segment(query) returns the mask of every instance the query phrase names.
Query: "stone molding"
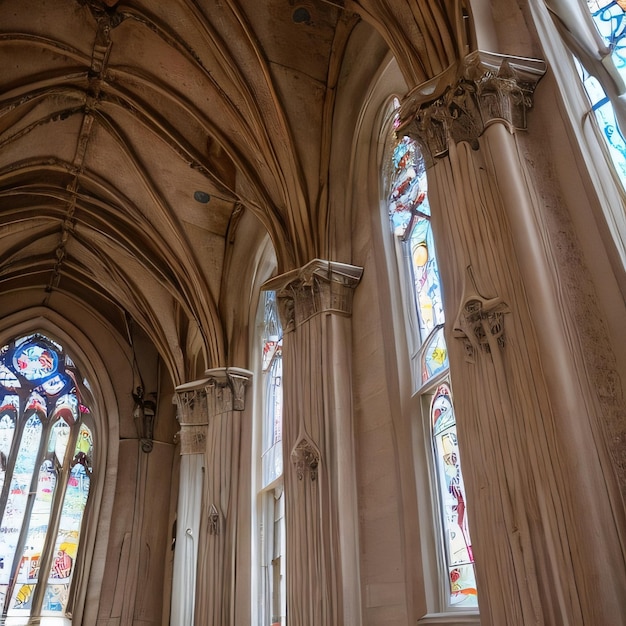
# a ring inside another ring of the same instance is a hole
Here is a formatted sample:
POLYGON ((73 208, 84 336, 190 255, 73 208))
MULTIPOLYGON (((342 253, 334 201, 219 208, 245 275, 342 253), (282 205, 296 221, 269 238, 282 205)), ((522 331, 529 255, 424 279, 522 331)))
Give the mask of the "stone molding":
POLYGON ((359 282, 364 269, 352 265, 318 259, 314 259, 302 267, 271 279, 264 284, 262 289, 268 291, 275 290, 277 294, 277 302, 284 333, 289 332, 319 313, 330 313, 351 316, 353 292, 359 282))
POLYGON ((422 147, 427 167, 436 159, 447 155, 450 140, 456 143, 467 141, 476 150, 478 146, 478 139, 489 125, 496 122, 504 123, 511 132, 525 129, 527 112, 532 106, 535 87, 546 70, 546 63, 541 60, 501 55, 478 50, 472 53, 443 73, 409 92, 400 106, 398 123, 396 129, 397 135, 406 135, 418 141, 422 147), (443 94, 433 101, 429 95, 443 90, 443 94), (442 84, 448 83, 447 89, 442 84))

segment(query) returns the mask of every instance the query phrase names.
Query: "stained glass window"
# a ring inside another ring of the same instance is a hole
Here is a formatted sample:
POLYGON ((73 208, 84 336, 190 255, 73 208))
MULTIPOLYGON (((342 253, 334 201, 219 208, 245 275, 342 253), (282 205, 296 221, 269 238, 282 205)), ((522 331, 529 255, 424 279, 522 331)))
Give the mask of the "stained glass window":
MULTIPOLYGON (((603 87, 599 80, 588 72, 583 65, 577 61, 576 65, 601 131, 616 170, 624 186, 626 186, 626 142, 623 135, 626 131, 618 125, 614 107, 603 87)), ((594 24, 608 50, 614 67, 623 81, 626 81, 626 3, 622 0, 588 0, 587 4, 594 24)))
POLYGON ((14 340, 0 349, 0 487, 0 605, 3 618, 14 616, 64 615, 67 611, 71 581, 74 575, 82 522, 90 487, 94 454, 93 433, 88 423, 89 409, 81 395, 76 381, 81 380, 75 364, 59 344, 41 334, 33 334, 14 340))
POLYGON ((432 401, 430 410, 434 450, 441 503, 441 513, 444 529, 444 542, 450 590, 450 604, 454 606, 474 607, 478 606, 474 567, 474 561, 466 511, 466 500, 457 441, 456 422, 450 389, 447 384, 440 384, 437 389, 432 401))
POLYGON ((406 264, 404 274, 408 276, 408 289, 413 306, 409 326, 416 327, 415 339, 417 346, 414 359, 415 390, 431 399, 428 429, 436 478, 433 491, 438 504, 445 579, 448 595, 444 605, 451 607, 474 608, 478 606, 472 548, 466 513, 466 502, 456 432, 456 423, 448 377, 449 365, 447 347, 444 335, 444 315, 442 289, 431 224, 431 211, 428 199, 426 171, 418 143, 405 136, 394 143, 388 179, 388 205, 392 231, 398 239, 403 250, 402 259, 406 264))

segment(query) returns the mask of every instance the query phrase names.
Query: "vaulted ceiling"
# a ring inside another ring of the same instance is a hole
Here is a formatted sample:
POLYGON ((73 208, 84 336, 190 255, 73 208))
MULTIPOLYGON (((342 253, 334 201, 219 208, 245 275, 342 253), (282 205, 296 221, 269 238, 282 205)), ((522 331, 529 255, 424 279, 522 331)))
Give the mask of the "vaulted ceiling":
POLYGON ((385 15, 396 30, 378 28, 398 52, 421 47, 428 64, 405 69, 409 79, 418 82, 435 74, 456 54, 450 40, 421 36, 431 22, 414 10, 415 22, 396 20, 396 2, 368 0, 360 3, 323 0, 169 0, 163 3, 140 0, 3 0, 0 9, 0 293, 29 298, 27 303, 51 306, 60 295, 85 304, 116 325, 131 317, 147 332, 173 371, 180 371, 181 319, 196 325, 206 345, 207 361, 214 366, 224 359, 224 340, 218 314, 226 241, 235 236, 237 220, 244 210, 254 213, 273 239, 283 270, 323 254, 324 227, 328 220, 327 184, 333 104, 345 46, 360 14, 373 21, 385 15))

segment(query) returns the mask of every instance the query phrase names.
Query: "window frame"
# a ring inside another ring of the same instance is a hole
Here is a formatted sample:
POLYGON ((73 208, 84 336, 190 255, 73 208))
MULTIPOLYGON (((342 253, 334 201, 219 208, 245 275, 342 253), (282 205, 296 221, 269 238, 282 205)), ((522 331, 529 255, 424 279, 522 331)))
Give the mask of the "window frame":
MULTIPOLYGON (((275 423, 275 394, 278 389, 282 395, 282 331, 276 305, 274 322, 278 325, 276 340, 278 345, 269 362, 264 363, 264 340, 266 333, 267 291, 260 291, 256 317, 256 332, 253 338, 258 370, 255 399, 255 433, 253 451, 253 465, 256 469, 253 477, 255 505, 255 513, 253 537, 253 549, 252 586, 256 611, 253 620, 258 626, 286 625, 285 525, 284 510, 284 490, 282 440, 282 423, 280 437, 276 440, 275 423), (280 471, 267 472, 267 461, 273 461, 275 469, 280 454, 280 471), (278 386, 272 379, 276 367, 280 367, 281 381, 278 386), (278 553, 279 562, 275 565, 277 534, 280 542, 278 553), (278 616, 274 613, 276 598, 280 607, 278 616), (277 511, 282 507, 282 512, 277 521, 277 511), (276 578, 279 582, 278 596, 276 592, 276 578), (277 533, 276 526, 278 520, 280 527, 277 533), (272 620, 279 616, 279 623, 272 620)), ((282 404, 281 400, 281 423, 282 419, 282 404)))
MULTIPOLYGON (((451 388, 449 364, 445 370, 436 373, 426 381, 422 381, 421 370, 422 357, 436 333, 443 328, 443 324, 435 324, 423 339, 420 331, 419 308, 415 286, 408 228, 402 233, 395 233, 389 213, 389 192, 391 181, 389 160, 394 145, 398 140, 393 133, 394 101, 399 97, 391 95, 383 106, 386 113, 383 117, 381 137, 385 144, 380 155, 383 160, 380 170, 382 225, 388 234, 384 239, 391 242, 394 262, 389 270, 398 286, 398 294, 402 311, 402 328, 410 370, 411 396, 408 409, 412 422, 415 477, 418 490, 418 500, 420 532, 429 538, 422 564, 426 589, 428 613, 417 620, 420 626, 432 624, 480 624, 479 607, 460 607, 452 604, 445 545, 442 500, 439 488, 439 480, 434 451, 434 441, 430 419, 430 405, 438 386, 445 382, 451 388)), ((413 215, 410 224, 416 222, 413 215)))

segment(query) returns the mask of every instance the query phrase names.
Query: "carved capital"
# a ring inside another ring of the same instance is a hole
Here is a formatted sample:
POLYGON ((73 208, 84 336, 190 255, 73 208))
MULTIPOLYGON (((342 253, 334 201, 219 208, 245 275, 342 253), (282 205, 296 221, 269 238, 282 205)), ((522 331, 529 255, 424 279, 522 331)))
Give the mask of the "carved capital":
POLYGON ((317 477, 320 455, 319 451, 313 442, 307 436, 302 436, 294 447, 291 453, 291 459, 295 467, 297 476, 299 480, 303 480, 305 473, 309 473, 311 481, 315 481, 317 477))
POLYGON ((181 427, 180 434, 181 454, 199 454, 204 452, 206 445, 208 418, 208 406, 205 388, 206 380, 204 379, 199 381, 195 381, 178 386, 175 391, 175 399, 177 406, 177 418, 181 427))
POLYGON ((500 55, 476 50, 458 64, 410 92, 404 100, 400 108, 397 134, 410 136, 420 142, 428 167, 437 158, 447 155, 449 141, 459 142, 468 141, 476 150, 479 137, 490 124, 497 122, 506 124, 510 131, 525 129, 527 112, 532 106, 532 96, 537 83, 546 71, 546 64, 540 60, 500 55), (443 94, 433 100, 432 94, 443 94))
POLYGON ((478 293, 471 269, 467 267, 464 290, 461 306, 454 323, 454 337, 462 341, 464 346, 466 362, 474 363, 478 352, 490 353, 497 348, 504 348, 505 343, 504 324, 504 314, 508 312, 508 308, 501 298, 485 298, 478 293))
POLYGON ((362 274, 362 268, 346 264, 315 259, 304 266, 267 281, 263 286, 263 290, 275 290, 277 294, 277 302, 284 332, 288 332, 317 314, 329 312, 347 316, 351 315, 353 291, 358 284, 362 274))
POLYGON ((208 410, 209 418, 226 412, 235 411, 243 411, 245 408, 245 389, 252 376, 252 372, 239 368, 216 368, 205 371, 207 378, 204 384, 207 396, 208 410))

